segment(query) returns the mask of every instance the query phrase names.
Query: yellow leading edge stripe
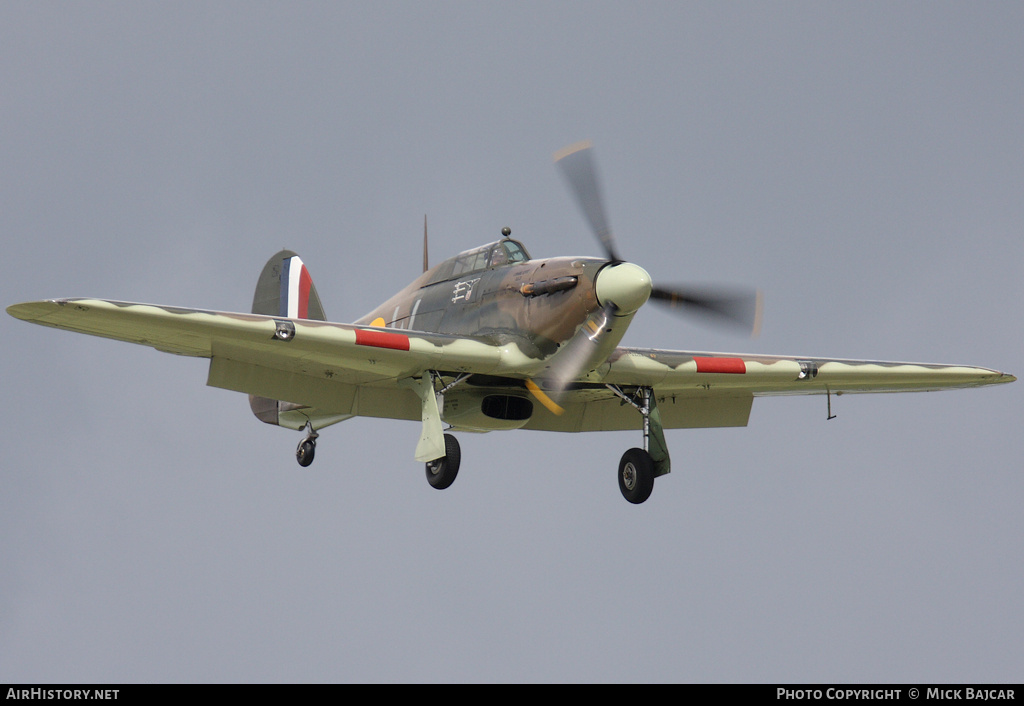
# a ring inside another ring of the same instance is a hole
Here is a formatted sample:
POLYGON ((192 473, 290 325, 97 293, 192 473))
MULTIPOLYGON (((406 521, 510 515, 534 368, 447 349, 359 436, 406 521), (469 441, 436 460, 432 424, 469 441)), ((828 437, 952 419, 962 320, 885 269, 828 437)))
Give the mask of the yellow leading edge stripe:
POLYGON ((525 384, 530 393, 544 406, 555 415, 561 415, 565 410, 556 403, 542 390, 532 380, 526 379, 525 384))

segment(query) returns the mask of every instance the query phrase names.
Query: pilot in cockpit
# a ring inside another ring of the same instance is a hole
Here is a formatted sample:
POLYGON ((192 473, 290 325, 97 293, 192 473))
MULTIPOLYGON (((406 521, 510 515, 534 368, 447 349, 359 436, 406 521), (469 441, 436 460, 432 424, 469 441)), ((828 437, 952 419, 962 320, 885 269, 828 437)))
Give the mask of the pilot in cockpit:
POLYGON ((507 261, 507 254, 504 247, 500 244, 494 248, 491 255, 491 267, 498 266, 505 264, 507 261))

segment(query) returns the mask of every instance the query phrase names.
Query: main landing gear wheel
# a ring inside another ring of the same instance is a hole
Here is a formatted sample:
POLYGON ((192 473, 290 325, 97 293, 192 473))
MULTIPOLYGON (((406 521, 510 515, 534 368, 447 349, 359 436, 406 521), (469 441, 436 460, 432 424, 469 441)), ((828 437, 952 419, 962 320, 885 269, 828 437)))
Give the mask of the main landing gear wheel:
POLYGON ((439 490, 448 488, 454 481, 459 469, 461 458, 461 452, 458 440, 450 434, 444 434, 445 448, 445 456, 426 463, 425 468, 427 480, 432 487, 439 490))
POLYGON ((299 444, 296 450, 296 459, 300 466, 307 467, 313 462, 315 454, 315 440, 311 439, 303 439, 299 444))
POLYGON ((647 500, 653 490, 654 480, 654 464, 649 452, 639 448, 631 448, 625 452, 620 461, 618 473, 618 478, 620 490, 627 501, 634 504, 640 504, 647 500))

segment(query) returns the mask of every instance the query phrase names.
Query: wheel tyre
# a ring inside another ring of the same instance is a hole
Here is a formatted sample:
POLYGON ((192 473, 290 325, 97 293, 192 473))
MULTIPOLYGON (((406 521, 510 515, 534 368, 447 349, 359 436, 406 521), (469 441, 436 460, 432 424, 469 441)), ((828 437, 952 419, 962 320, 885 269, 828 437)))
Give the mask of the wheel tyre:
POLYGON ((454 481, 457 475, 461 460, 461 450, 457 439, 449 434, 444 434, 445 448, 446 453, 444 457, 425 463, 426 478, 432 487, 440 490, 448 488, 454 481))
POLYGON ((636 504, 642 503, 648 499, 653 489, 654 481, 654 463, 649 453, 639 448, 633 448, 626 451, 620 461, 618 475, 619 487, 624 498, 631 503, 636 504))
POLYGON ((296 450, 296 459, 300 466, 307 467, 313 462, 315 454, 315 442, 312 440, 303 440, 298 446, 296 450))

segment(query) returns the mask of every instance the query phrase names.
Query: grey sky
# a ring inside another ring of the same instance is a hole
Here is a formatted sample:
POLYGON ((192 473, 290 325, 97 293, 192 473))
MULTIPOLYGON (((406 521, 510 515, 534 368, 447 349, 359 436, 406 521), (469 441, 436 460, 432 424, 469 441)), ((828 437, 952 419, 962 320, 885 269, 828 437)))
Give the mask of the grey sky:
MULTIPOLYGON (((9 259, 0 304, 60 296, 88 296, 245 311, 265 258, 287 246, 307 261, 330 319, 350 321, 367 312, 419 273, 422 215, 428 214, 433 259, 497 238, 507 224, 536 257, 600 253, 549 158, 555 149, 592 138, 622 256, 645 266, 658 281, 717 281, 759 286, 767 297, 763 336, 751 342, 649 310, 639 314, 625 345, 975 364, 1021 375, 1024 194, 1024 6, 1018 3, 175 3, 171 4, 10 2, 0 5, 0 232, 9 259)), ((299 435, 258 423, 241 395, 205 387, 205 362, 29 325, 3 316, 3 469, 0 473, 0 681, 1019 681, 1024 650, 1021 383, 984 391, 841 397, 826 424, 825 399, 758 399, 748 429, 668 431, 674 469, 640 508, 626 504, 615 487, 616 460, 640 435, 462 434, 463 467, 452 489, 435 492, 412 457, 419 429, 409 422, 356 419, 324 431, 311 470, 293 462, 299 435)))

